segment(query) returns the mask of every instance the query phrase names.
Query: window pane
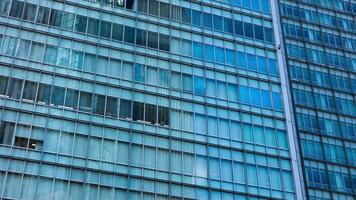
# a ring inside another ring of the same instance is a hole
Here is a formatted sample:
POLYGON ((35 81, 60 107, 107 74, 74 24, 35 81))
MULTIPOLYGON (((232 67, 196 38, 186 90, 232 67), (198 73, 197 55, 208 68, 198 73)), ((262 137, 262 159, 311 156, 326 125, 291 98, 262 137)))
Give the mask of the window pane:
POLYGON ((201 12, 196 10, 192 10, 192 24, 197 26, 201 26, 201 12))
POLYGON ((16 99, 20 99, 21 95, 23 80, 15 79, 11 79, 9 83, 8 96, 11 98, 16 99))
POLYGON ((67 66, 69 65, 70 53, 70 49, 64 48, 59 48, 58 51, 57 65, 62 66, 67 66))
POLYGON ((244 26, 245 36, 248 37, 252 38, 254 37, 253 30, 253 25, 250 23, 248 23, 244 22, 244 26))
POLYGON ((144 66, 140 64, 135 64, 135 68, 134 79, 135 81, 142 82, 142 83, 145 82, 145 66, 144 66))
POLYGON ((147 11, 148 5, 147 0, 138 0, 137 3, 137 10, 141 12, 147 13, 147 11))
POLYGON ((39 87, 37 97, 37 103, 41 103, 46 104, 48 105, 50 101, 51 91, 51 86, 49 85, 40 84, 39 87))
POLYGON ((63 14, 62 27, 62 28, 70 30, 72 30, 74 26, 74 21, 75 15, 71 13, 64 12, 63 14))
POLYGON ((24 10, 24 14, 23 19, 25 20, 34 21, 35 19, 35 18, 37 7, 36 5, 30 4, 27 3, 24 10))
POLYGON ((159 78, 160 81, 159 82, 160 86, 165 87, 169 87, 169 81, 170 77, 169 76, 169 72, 168 70, 164 70, 160 69, 159 78))
POLYGON ((127 118, 131 118, 131 101, 123 99, 121 99, 120 102, 120 118, 124 118, 125 119, 127 118))
POLYGON ((144 104, 139 102, 134 102, 133 105, 133 120, 138 121, 138 120, 143 121, 144 113, 144 104))
POLYGON ((193 87, 192 80, 192 76, 190 75, 183 74, 183 90, 188 91, 190 91, 191 93, 192 89, 192 85, 193 87))
POLYGON ((203 95, 205 94, 205 90, 204 79, 203 77, 194 76, 194 93, 199 95, 203 95))
POLYGON ((193 42, 193 56, 196 58, 202 59, 203 57, 203 53, 202 44, 198 42, 193 42))
POLYGON ((158 16, 158 10, 159 4, 158 6, 158 1, 154 0, 150 0, 149 3, 149 14, 153 15, 158 16))
POLYGON ((66 97, 65 106, 68 107, 75 109, 77 109, 78 104, 78 100, 79 92, 76 90, 71 89, 67 89, 66 97))
POLYGON ((72 51, 70 63, 70 66, 74 68, 81 69, 82 69, 83 65, 83 61, 84 57, 82 52, 76 51, 72 51))
POLYGON ((107 97, 106 111, 106 115, 108 116, 117 117, 118 115, 118 102, 117 98, 111 97, 107 97))
POLYGON ((94 94, 93 103, 93 112, 100 115, 104 115, 105 107, 105 96, 96 94, 94 94))
POLYGON ((240 98, 240 101, 243 103, 248 104, 250 103, 249 88, 245 86, 240 86, 239 94, 240 98))
POLYGON ((76 20, 75 31, 76 31, 84 33, 86 32, 87 22, 87 17, 82 16, 78 15, 76 16, 76 20))
POLYGON ((222 26, 223 28, 222 23, 222 18, 221 16, 213 15, 214 30, 221 31, 222 31, 222 26))
POLYGON ((214 46, 205 44, 204 49, 204 58, 206 61, 210 61, 213 62, 214 60, 214 46))
POLYGON ((94 35, 98 35, 99 29, 99 20, 91 18, 89 18, 88 23, 88 29, 87 33, 90 34, 94 35))
POLYGON ((60 27, 61 25, 62 15, 62 11, 52 9, 51 12, 50 18, 49 25, 60 27))
POLYGON ((159 37, 159 49, 161 50, 168 51, 170 50, 169 43, 169 36, 164 35, 160 34, 159 37))
POLYGON ((182 21, 189 24, 191 23, 191 10, 187 8, 182 7, 182 21))
POLYGON ((53 46, 46 46, 45 52, 44 61, 45 62, 52 64, 56 64, 57 60, 57 47, 53 46))
POLYGON ((133 64, 128 62, 123 62, 122 67, 122 78, 128 80, 132 80, 133 72, 133 64))
POLYGON ((51 104, 55 105, 53 106, 64 105, 65 88, 54 86, 53 89, 51 100, 51 104))
POLYGON ((159 107, 158 110, 158 123, 163 126, 164 125, 169 125, 169 109, 164 107, 159 107))
POLYGON ((255 38, 259 40, 264 40, 264 38, 263 27, 258 25, 254 25, 255 34, 255 38))
POLYGON ((169 18, 170 16, 170 5, 166 3, 162 2, 160 2, 160 16, 165 18, 169 18))
POLYGON ((14 132, 14 124, 7 122, 1 121, 0 124, 0 144, 3 144, 12 145, 13 136, 14 132))
POLYGON ((261 105, 261 101, 260 90, 255 88, 250 88, 251 96, 251 101, 252 99, 251 103, 256 106, 260 106, 261 105))
POLYGON ((211 30, 212 26, 212 15, 208 13, 205 13, 204 11, 203 16, 203 26, 206 28, 210 28, 211 30))
POLYGON ((172 72, 171 75, 171 87, 175 89, 181 89, 181 74, 176 72, 172 72))
POLYGON ((39 23, 44 24, 48 24, 49 19, 49 15, 50 9, 46 7, 39 7, 38 11, 37 18, 36 22, 39 23))
POLYGON ((236 20, 235 21, 235 34, 238 35, 242 36, 244 35, 243 26, 243 22, 236 20))
POLYGON ((112 37, 111 36, 111 24, 110 22, 102 21, 101 20, 100 29, 100 36, 108 38, 112 37))
POLYGON ((129 43, 134 44, 135 34, 135 29, 127 26, 125 26, 124 41, 124 42, 128 42, 129 43))
POLYGON ((18 49, 16 55, 16 57, 27 59, 30 51, 30 48, 31 42, 27 40, 20 40, 18 43, 18 49))
POLYGON ((8 13, 9 8, 11 1, 12 0, 4 0, 0 1, 0 15, 7 15, 8 13))
POLYGON ((146 46, 146 32, 145 30, 137 29, 136 32, 136 43, 137 45, 146 46))
POLYGON ((229 33, 233 34, 233 24, 232 19, 226 18, 224 18, 224 31, 229 33))
POLYGON ((90 93, 85 92, 81 92, 80 95, 80 102, 79 109, 82 110, 80 111, 91 112, 92 104, 92 94, 90 93))
POLYGON ((35 97, 37 89, 37 83, 33 82, 26 81, 24 86, 23 97, 21 98, 33 101, 35 101, 35 97))
POLYGON ((158 47, 158 33, 153 32, 149 31, 148 34, 148 47, 149 47, 157 49, 158 47))
POLYGON ((1 95, 5 95, 6 93, 6 92, 8 81, 9 78, 7 77, 0 76, 0 93, 1 95))
POLYGON ((123 37, 123 26, 118 24, 113 24, 112 33, 112 39, 122 41, 123 37))
POLYGON ((19 1, 15 0, 13 0, 10 12, 10 16, 12 17, 21 18, 24 6, 24 2, 19 1))
POLYGON ((145 119, 145 121, 147 121, 153 124, 155 124, 157 120, 156 121, 157 117, 157 106, 149 104, 146 104, 145 119))

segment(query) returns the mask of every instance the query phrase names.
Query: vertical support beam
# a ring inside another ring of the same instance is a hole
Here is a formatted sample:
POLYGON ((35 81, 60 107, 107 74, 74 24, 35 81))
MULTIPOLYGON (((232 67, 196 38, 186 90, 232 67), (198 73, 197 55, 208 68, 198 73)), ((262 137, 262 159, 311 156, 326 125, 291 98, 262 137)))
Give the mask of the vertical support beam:
POLYGON ((277 51, 277 58, 278 62, 282 93, 283 102, 285 114, 288 138, 292 167, 293 174, 295 187, 296 199, 301 200, 306 200, 304 183, 301 163, 300 152, 298 144, 298 140, 295 121, 293 113, 293 109, 290 84, 288 74, 288 69, 286 61, 286 57, 283 40, 282 29, 282 22, 280 17, 279 8, 279 0, 270 0, 271 6, 271 11, 273 22, 273 26, 275 42, 276 47, 277 51))

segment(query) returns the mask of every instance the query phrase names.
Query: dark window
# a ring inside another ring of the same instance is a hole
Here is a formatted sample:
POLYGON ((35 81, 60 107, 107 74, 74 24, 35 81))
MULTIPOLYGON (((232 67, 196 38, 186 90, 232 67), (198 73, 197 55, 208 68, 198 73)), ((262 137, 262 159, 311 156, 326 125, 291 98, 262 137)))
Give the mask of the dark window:
POLYGON ((152 32, 149 31, 148 34, 148 47, 149 47, 157 49, 158 47, 158 33, 152 32))
POLYGON ((14 145, 18 147, 21 147, 26 148, 39 150, 42 149, 43 143, 43 141, 42 141, 31 139, 20 137, 15 137, 15 141, 14 145))
POLYGON ((106 114, 107 116, 116 117, 118 116, 118 102, 117 98, 111 97, 107 97, 106 112, 106 114))
POLYGON ((112 33, 112 39, 122 41, 123 37, 123 26, 118 24, 113 24, 112 33))
POLYGON ((105 96, 103 95, 94 94, 93 105, 93 112, 97 114, 104 115, 105 107, 105 96))
POLYGON ((212 27, 212 15, 208 13, 203 13, 203 25, 206 29, 207 28, 211 29, 212 27))
POLYGON ((137 0, 137 10, 140 12, 148 13, 147 12, 148 5, 147 0, 137 0))
POLYGON ((1 95, 5 95, 6 93, 7 86, 8 82, 8 77, 6 77, 0 76, 0 93, 1 95))
POLYGON ((60 11, 52 9, 51 12, 50 18, 49 25, 60 27, 61 27, 62 13, 62 11, 60 11))
POLYGON ((53 88, 51 100, 51 104, 53 104, 55 106, 59 106, 59 105, 63 106, 64 105, 65 89, 65 88, 54 86, 53 88))
POLYGON ((169 49, 169 36, 164 35, 160 34, 159 37, 159 49, 162 50, 169 51, 170 47, 169 49))
POLYGON ((191 10, 187 8, 182 7, 182 22, 189 23, 190 25, 191 21, 191 10))
POLYGON ((74 21, 75 15, 71 13, 64 12, 63 15, 62 26, 61 26, 62 28, 72 30, 74 26, 74 21))
POLYGON ((133 102, 133 120, 137 121, 139 120, 143 121, 144 113, 144 104, 140 102, 133 102))
POLYGON ((160 2, 160 16, 165 18, 169 18, 170 16, 170 8, 169 4, 162 2, 160 2))
POLYGON ((137 45, 146 46, 146 32, 145 30, 137 29, 136 32, 136 43, 137 45))
POLYGON ((134 79, 135 81, 142 82, 142 83, 145 82, 145 66, 144 66, 141 64, 135 64, 134 73, 134 79))
POLYGON ((99 27, 99 20, 91 18, 89 18, 88 23, 88 29, 87 33, 90 34, 94 35, 98 35, 99 27))
POLYGON ((248 23, 244 22, 244 28, 245 34, 243 34, 247 37, 253 38, 254 37, 253 30, 253 25, 250 23, 248 23))
POLYGON ((80 101, 79 108, 81 111, 90 112, 91 112, 92 104, 92 94, 87 92, 81 92, 80 95, 80 101))
POLYGON ((243 28, 243 22, 235 20, 235 34, 242 36, 244 35, 243 28))
POLYGON ((25 6, 23 19, 31 21, 34 21, 35 19, 36 12, 37 8, 37 6, 32 4, 26 4, 25 6))
POLYGON ((33 101, 35 101, 35 99, 37 88, 37 83, 33 82, 26 81, 24 87, 23 93, 23 97, 21 98, 33 101))
POLYGON ((258 25, 254 25, 255 34, 255 38, 258 40, 264 40, 264 38, 263 27, 258 25))
POLYGON ((222 18, 221 16, 213 15, 214 30, 222 31, 222 18))
POLYGON ((149 0, 149 14, 153 15, 158 16, 158 10, 159 4, 158 6, 158 1, 154 0, 149 0))
POLYGON ((37 18, 36 22, 39 23, 44 24, 48 24, 49 18, 50 9, 45 7, 39 7, 38 14, 37 13, 37 18))
POLYGON ((40 103, 49 104, 50 100, 51 92, 51 86, 49 85, 39 84, 39 87, 37 97, 37 103, 40 103))
MULTIPOLYGON (((128 9, 132 9, 134 4, 134 0, 126 0, 126 6, 124 6, 128 9)), ((122 7, 122 4, 121 6, 119 2, 118 4, 117 2, 118 6, 122 7)))
POLYGON ((112 37, 111 36, 111 24, 110 22, 102 21, 101 20, 100 35, 100 36, 108 38, 112 37))
POLYGON ((135 35, 135 29, 131 27, 125 26, 124 41, 125 42, 131 43, 132 44, 134 43, 135 35))
POLYGON ((158 110, 158 123, 161 125, 169 125, 169 109, 165 107, 159 107, 158 110))
POLYGON ((15 79, 11 79, 9 83, 8 95, 10 98, 19 99, 20 99, 21 95, 23 80, 15 79))
POLYGON ((232 19, 226 18, 224 18, 224 31, 229 33, 233 34, 233 23, 232 19))
POLYGON ((147 121, 153 124, 155 124, 157 121, 157 106, 149 104, 146 104, 145 117, 145 121, 147 121))
POLYGON ((132 105, 131 101, 122 99, 120 101, 120 110, 119 117, 122 118, 126 119, 127 118, 131 118, 131 103, 132 105))
POLYGON ((175 5, 171 5, 171 19, 176 21, 180 21, 181 14, 180 13, 180 7, 175 5))
POLYGON ((78 15, 76 17, 75 31, 81 32, 84 33, 86 32, 87 22, 87 17, 82 16, 78 15))
POLYGON ((1 121, 0 124, 0 144, 12 145, 12 143, 14 132, 14 124, 12 123, 1 121))
POLYGON ((76 90, 71 89, 67 89, 66 97, 65 106, 68 107, 75 109, 77 109, 78 103, 79 92, 76 90))
POLYGON ((201 13, 200 11, 192 10, 192 24, 197 26, 201 26, 201 13))
POLYGON ((13 0, 12 3, 11 9, 10 12, 10 16, 12 17, 21 18, 24 6, 24 2, 19 1, 15 0, 13 0))
POLYGON ((272 44, 273 40, 273 29, 272 28, 264 27, 265 39, 267 42, 271 42, 272 44))
POLYGON ((3 0, 1 1, 0 2, 0 14, 3 15, 7 15, 8 13, 9 6, 11 2, 11 0, 3 0))

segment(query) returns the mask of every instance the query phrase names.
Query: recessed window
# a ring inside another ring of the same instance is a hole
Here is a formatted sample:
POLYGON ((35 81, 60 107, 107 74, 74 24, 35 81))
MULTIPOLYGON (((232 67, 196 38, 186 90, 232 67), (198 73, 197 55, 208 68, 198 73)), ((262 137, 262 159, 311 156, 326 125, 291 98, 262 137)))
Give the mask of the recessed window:
POLYGON ((138 121, 138 120, 143 121, 144 117, 143 119, 144 115, 144 104, 140 102, 133 102, 133 120, 138 121))
POLYGON ((19 1, 15 0, 13 0, 12 3, 12 4, 10 12, 10 16, 12 17, 21 18, 24 7, 24 2, 19 1))
POLYGON ((65 89, 65 88, 54 86, 53 89, 51 100, 51 104, 53 104, 55 106, 64 105, 65 89))
POLYGON ((31 101, 35 101, 35 97, 37 89, 37 83, 33 82, 26 81, 24 86, 23 95, 22 99, 30 100, 31 101))
POLYGON ((157 121, 157 106, 149 104, 146 104, 145 119, 145 121, 152 123, 150 124, 155 124, 157 121))
POLYGON ((0 93, 1 95, 5 95, 6 93, 8 83, 8 79, 10 78, 6 77, 0 76, 0 93))
POLYGON ((48 104, 50 103, 51 91, 51 86, 49 85, 40 84, 39 87, 37 97, 37 103, 41 103, 49 105, 48 104))
POLYGON ((107 116, 116 117, 118 116, 118 102, 117 98, 111 97, 108 96, 107 99, 106 110, 106 114, 107 116))
POLYGON ((105 107, 105 96, 103 95, 94 94, 93 103, 93 112, 97 114, 104 115, 105 107))
POLYGON ((24 10, 24 14, 23 19, 25 20, 34 21, 35 19, 35 18, 37 7, 36 5, 30 4, 27 3, 24 10))
POLYGON ((49 8, 40 6, 38 10, 37 17, 37 18, 36 22, 39 23, 44 24, 48 24, 49 18, 50 9, 49 8))
POLYGON ((122 99, 120 101, 120 110, 119 117, 122 118, 126 119, 127 118, 131 118, 131 108, 132 102, 128 100, 122 99))
POLYGON ((23 80, 17 79, 11 79, 9 84, 8 95, 11 98, 16 99, 20 99, 21 95, 22 88, 23 82, 23 80))
POLYGON ((87 92, 81 92, 80 95, 80 101, 79 108, 81 111, 90 112, 91 112, 92 104, 92 94, 87 92))
POLYGON ((158 33, 153 32, 149 31, 148 34, 148 47, 149 47, 157 49, 158 47, 158 33))
POLYGON ((68 107, 75 109, 77 109, 78 103, 79 92, 76 90, 71 89, 67 89, 66 97, 65 106, 68 107))
POLYGON ((137 45, 146 46, 146 37, 147 33, 146 35, 147 32, 144 30, 138 29, 136 31, 136 43, 137 45))
POLYGON ((14 129, 15 127, 13 123, 6 122, 2 121, 0 121, 0 144, 12 145, 12 142, 14 133, 14 129))
POLYGON ((31 139, 20 137, 15 137, 15 141, 14 146, 26 148, 32 149, 41 150, 43 146, 43 141, 31 139))
POLYGON ((169 125, 169 109, 165 107, 159 107, 158 110, 158 123, 163 126, 165 125, 169 125))
POLYGON ((135 34, 135 29, 131 27, 125 26, 124 41, 125 42, 129 43, 134 44, 135 34))

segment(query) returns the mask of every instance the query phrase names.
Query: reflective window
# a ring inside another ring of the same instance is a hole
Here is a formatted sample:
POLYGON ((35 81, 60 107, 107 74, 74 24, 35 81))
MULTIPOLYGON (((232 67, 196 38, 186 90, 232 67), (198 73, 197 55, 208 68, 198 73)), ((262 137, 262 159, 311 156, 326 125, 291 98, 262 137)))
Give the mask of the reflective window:
POLYGON ((34 21, 35 19, 36 12, 37 10, 37 6, 32 4, 28 4, 28 2, 25 6, 23 19, 25 20, 34 21))
POLYGON ((127 42, 132 44, 134 43, 135 35, 135 29, 131 27, 125 26, 124 33, 124 42, 127 42))
POLYGON ((51 104, 55 106, 63 106, 64 104, 65 92, 65 88, 54 86, 53 89, 51 99, 51 104))
POLYGON ((87 28, 87 17, 82 16, 78 15, 76 16, 75 31, 76 31, 80 32, 85 33, 87 28))
POLYGON ((146 104, 145 111, 145 121, 152 123, 150 124, 155 124, 157 121, 157 106, 149 104, 146 104))
POLYGON ((75 109, 77 109, 78 103, 79 92, 76 90, 71 89, 67 89, 66 95, 65 106, 68 107, 75 109))
POLYGON ((132 105, 131 101, 123 99, 121 99, 120 102, 120 112, 119 117, 122 118, 126 119, 127 118, 131 118, 131 105, 132 105))
POLYGON ((148 47, 154 48, 157 49, 158 47, 158 33, 153 32, 149 31, 148 32, 148 47))
POLYGON ((93 101, 93 112, 97 114, 104 115, 105 107, 105 96, 103 95, 94 94, 93 101))
POLYGON ((140 82, 145 82, 145 66, 144 66, 140 64, 135 64, 134 76, 134 80, 140 82))
POLYGON ((39 87, 37 97, 37 103, 47 104, 47 106, 50 102, 51 92, 51 86, 49 85, 39 84, 39 87))
POLYGON ((22 98, 28 100, 35 101, 35 99, 37 88, 37 83, 33 82, 26 81, 24 87, 23 94, 22 98))
POLYGON ((19 1, 15 0, 13 0, 12 3, 10 12, 10 16, 12 17, 21 18, 24 7, 24 2, 19 1))
POLYGON ((198 95, 204 95, 205 91, 205 89, 204 78, 202 77, 194 76, 194 93, 198 95))
POLYGON ((133 104, 133 120, 138 121, 138 120, 143 121, 144 117, 144 104, 139 102, 134 101, 133 104))
POLYGON ((111 36, 111 24, 110 22, 102 21, 101 20, 100 27, 100 36, 108 38, 112 37, 111 36))
POLYGON ((146 46, 146 32, 145 30, 137 29, 136 32, 136 44, 139 45, 146 46))
POLYGON ((92 106, 92 94, 90 93, 81 91, 80 96, 79 110, 87 112, 91 112, 92 106))
POLYGON ((118 102, 117 98, 111 97, 108 96, 107 99, 106 110, 106 114, 107 116, 116 117, 118 116, 118 102))
POLYGON ((7 122, 1 121, 0 124, 0 144, 12 145, 12 143, 14 132, 14 128, 15 128, 14 124, 7 122))
POLYGON ((88 23, 88 28, 87 33, 90 34, 94 35, 98 35, 99 31, 99 20, 93 18, 89 18, 88 23))
POLYGON ((6 93, 8 81, 9 78, 7 77, 0 76, 0 93, 1 95, 5 95, 6 93))
POLYGON ((122 41, 123 37, 123 26, 118 24, 113 23, 115 24, 113 24, 112 33, 112 39, 120 41, 122 41))
POLYGON ((23 80, 17 79, 11 79, 9 83, 8 94, 9 97, 15 99, 20 99, 22 90, 23 80))

